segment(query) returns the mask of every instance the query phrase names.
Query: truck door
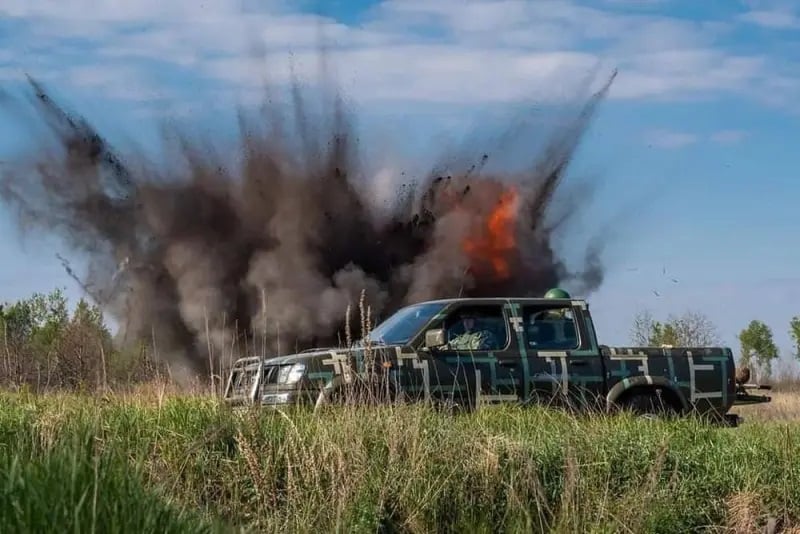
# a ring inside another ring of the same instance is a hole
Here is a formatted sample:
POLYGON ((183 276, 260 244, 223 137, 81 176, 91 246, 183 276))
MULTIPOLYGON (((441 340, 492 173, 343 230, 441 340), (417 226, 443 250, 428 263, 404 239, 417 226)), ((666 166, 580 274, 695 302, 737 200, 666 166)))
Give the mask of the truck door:
POLYGON ((584 316, 579 306, 559 303, 521 304, 522 357, 527 359, 530 381, 527 389, 531 400, 558 405, 569 405, 579 408, 602 406, 605 385, 604 367, 600 352, 593 345, 592 339, 583 320, 584 316))
POLYGON ((448 388, 463 392, 464 386, 470 386, 469 394, 471 402, 477 401, 478 405, 501 402, 519 401, 519 387, 523 382, 520 356, 509 326, 510 310, 500 302, 488 303, 466 303, 453 308, 444 319, 441 326, 444 330, 446 345, 434 351, 431 355, 438 377, 431 374, 431 390, 439 389, 441 396, 448 395, 448 388), (447 376, 447 380, 443 381, 443 374, 447 376), (453 381, 449 386, 445 383, 453 381))

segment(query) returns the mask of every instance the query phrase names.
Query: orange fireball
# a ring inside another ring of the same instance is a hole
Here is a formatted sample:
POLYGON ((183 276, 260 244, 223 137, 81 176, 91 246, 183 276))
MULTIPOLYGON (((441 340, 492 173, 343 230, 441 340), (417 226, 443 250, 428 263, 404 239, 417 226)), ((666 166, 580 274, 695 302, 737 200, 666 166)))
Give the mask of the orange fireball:
POLYGON ((462 245, 464 251, 470 259, 471 266, 475 268, 479 265, 490 265, 493 275, 498 279, 505 279, 510 276, 509 257, 516 245, 515 228, 518 195, 514 188, 508 188, 501 193, 498 203, 489 213, 478 229, 477 233, 467 236, 462 245))

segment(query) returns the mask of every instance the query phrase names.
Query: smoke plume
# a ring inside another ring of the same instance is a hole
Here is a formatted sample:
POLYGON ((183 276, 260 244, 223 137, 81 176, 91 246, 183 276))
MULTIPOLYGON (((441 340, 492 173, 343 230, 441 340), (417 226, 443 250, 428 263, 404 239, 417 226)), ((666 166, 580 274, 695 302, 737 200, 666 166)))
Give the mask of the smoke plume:
POLYGON ((485 169, 495 154, 481 154, 461 172, 431 173, 416 182, 402 183, 391 206, 380 205, 367 191, 352 130, 341 105, 333 105, 330 126, 314 123, 302 113, 304 103, 296 93, 293 111, 298 133, 293 135, 273 110, 240 118, 241 140, 236 158, 215 154, 209 146, 178 137, 168 166, 152 164, 143 155, 128 152, 123 159, 87 121, 64 110, 36 81, 30 80, 34 109, 57 141, 51 151, 43 143, 27 157, 6 163, 0 176, 0 195, 17 212, 19 225, 33 225, 60 236, 90 261, 88 271, 79 277, 86 290, 115 318, 127 340, 154 340, 160 354, 196 373, 206 371, 208 350, 228 351, 236 339, 266 340, 268 350, 305 348, 312 345, 339 343, 347 305, 356 305, 363 289, 373 317, 384 316, 408 303, 430 298, 501 295, 537 296, 559 284, 586 295, 602 283, 603 271, 596 242, 586 248, 584 269, 570 271, 554 249, 553 237, 572 212, 553 213, 554 201, 577 144, 612 80, 588 100, 568 125, 549 137, 524 172, 489 172, 485 169))

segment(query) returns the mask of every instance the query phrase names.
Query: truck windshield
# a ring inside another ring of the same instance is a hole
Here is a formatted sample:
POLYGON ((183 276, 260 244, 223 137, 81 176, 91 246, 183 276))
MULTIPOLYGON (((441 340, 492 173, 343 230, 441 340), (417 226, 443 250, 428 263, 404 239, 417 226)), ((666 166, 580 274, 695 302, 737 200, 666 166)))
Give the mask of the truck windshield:
POLYGON ((383 344, 403 344, 408 342, 419 330, 425 324, 444 308, 445 303, 423 303, 402 308, 378 325, 368 336, 371 342, 383 344))

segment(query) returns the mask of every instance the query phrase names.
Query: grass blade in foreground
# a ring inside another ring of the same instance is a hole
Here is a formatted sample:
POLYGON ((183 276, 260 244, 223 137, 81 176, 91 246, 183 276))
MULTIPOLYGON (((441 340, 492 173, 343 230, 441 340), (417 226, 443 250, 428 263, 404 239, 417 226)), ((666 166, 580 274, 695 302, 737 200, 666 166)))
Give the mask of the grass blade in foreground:
POLYGON ((216 530, 216 522, 238 529, 273 532, 431 532, 592 531, 677 532, 718 525, 764 525, 769 515, 793 524, 800 510, 799 426, 781 423, 749 424, 737 429, 710 428, 692 420, 669 422, 638 421, 627 417, 574 417, 541 409, 490 408, 471 416, 446 416, 418 406, 376 409, 331 409, 322 414, 262 410, 236 415, 209 399, 173 398, 160 405, 134 400, 105 402, 74 396, 29 397, 5 394, 0 419, 0 461, 2 465, 2 530, 18 532, 46 530, 196 532, 216 530))

